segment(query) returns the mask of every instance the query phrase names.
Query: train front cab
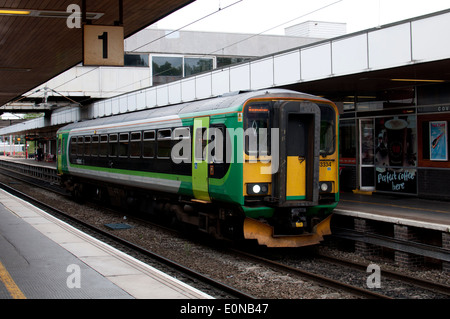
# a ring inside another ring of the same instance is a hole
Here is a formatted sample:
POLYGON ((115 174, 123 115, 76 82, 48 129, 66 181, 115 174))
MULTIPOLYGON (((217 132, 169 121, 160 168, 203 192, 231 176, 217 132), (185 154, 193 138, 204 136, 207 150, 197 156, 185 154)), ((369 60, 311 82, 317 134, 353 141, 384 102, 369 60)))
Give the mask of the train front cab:
POLYGON ((331 103, 320 100, 285 100, 283 101, 255 101, 247 104, 244 110, 244 127, 256 129, 262 127, 273 128, 270 133, 269 154, 265 154, 271 161, 265 159, 259 148, 253 155, 246 146, 244 166, 244 195, 246 199, 244 209, 246 216, 244 223, 244 238, 249 239, 256 239, 260 245, 271 247, 298 247, 317 244, 323 240, 323 236, 331 234, 330 227, 331 213, 338 201, 338 152, 337 141, 338 127, 337 108, 331 103))

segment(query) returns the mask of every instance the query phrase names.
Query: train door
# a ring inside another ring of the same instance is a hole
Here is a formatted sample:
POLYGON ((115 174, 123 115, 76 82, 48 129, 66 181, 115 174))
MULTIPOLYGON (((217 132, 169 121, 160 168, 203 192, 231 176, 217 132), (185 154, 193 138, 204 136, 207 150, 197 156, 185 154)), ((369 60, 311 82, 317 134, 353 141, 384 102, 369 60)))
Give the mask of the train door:
POLYGON ((57 169, 59 173, 60 173, 67 170, 67 163, 65 154, 67 153, 63 150, 65 150, 67 146, 67 140, 66 142, 67 137, 68 136, 64 137, 66 135, 62 134, 58 134, 57 143, 57 169))
POLYGON ((281 206, 299 206, 316 205, 318 200, 319 161, 320 133, 320 110, 318 106, 310 102, 301 102, 289 101, 282 104, 280 110, 280 164, 277 182, 281 187, 278 187, 280 193, 277 197, 281 206))
POLYGON ((375 130, 374 119, 360 119, 360 123, 359 137, 360 143, 359 166, 360 169, 359 174, 359 182, 360 190, 365 191, 371 191, 375 190, 375 164, 374 160, 375 130))
POLYGON ((208 189, 208 167, 207 156, 208 152, 207 148, 208 142, 207 138, 209 133, 208 131, 209 127, 209 117, 194 118, 193 137, 193 143, 192 150, 193 148, 192 175, 192 185, 194 196, 197 199, 209 201, 210 199, 208 189))

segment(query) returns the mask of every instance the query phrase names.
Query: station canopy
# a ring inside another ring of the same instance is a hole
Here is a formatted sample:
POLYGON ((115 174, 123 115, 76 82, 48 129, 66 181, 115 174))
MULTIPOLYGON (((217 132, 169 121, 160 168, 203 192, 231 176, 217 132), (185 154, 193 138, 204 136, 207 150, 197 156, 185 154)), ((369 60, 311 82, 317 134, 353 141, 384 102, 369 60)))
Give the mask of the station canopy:
POLYGON ((193 1, 193 0, 69 0, 64 1, 58 0, 32 1, 26 0, 0 0, 0 106, 13 101, 23 94, 83 61, 82 28, 68 28, 67 19, 72 12, 67 12, 69 5, 74 4, 82 8, 82 1, 86 6, 86 17, 89 22, 95 25, 107 25, 112 26, 121 22, 119 11, 121 4, 123 9, 122 14, 125 38, 152 24, 193 1))

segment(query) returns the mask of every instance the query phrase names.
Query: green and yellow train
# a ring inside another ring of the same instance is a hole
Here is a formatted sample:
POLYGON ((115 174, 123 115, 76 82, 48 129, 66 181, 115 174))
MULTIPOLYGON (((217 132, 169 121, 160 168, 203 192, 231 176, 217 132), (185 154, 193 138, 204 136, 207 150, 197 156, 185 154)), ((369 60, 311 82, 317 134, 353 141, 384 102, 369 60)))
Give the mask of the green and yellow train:
POLYGON ((57 134, 58 144, 57 166, 63 185, 77 197, 93 197, 147 213, 154 214, 192 225, 219 238, 242 239, 256 239, 259 244, 271 247, 296 247, 318 244, 330 231, 330 217, 339 200, 338 121, 338 110, 332 102, 319 97, 286 90, 266 90, 231 94, 225 96, 70 124, 60 129, 57 134))

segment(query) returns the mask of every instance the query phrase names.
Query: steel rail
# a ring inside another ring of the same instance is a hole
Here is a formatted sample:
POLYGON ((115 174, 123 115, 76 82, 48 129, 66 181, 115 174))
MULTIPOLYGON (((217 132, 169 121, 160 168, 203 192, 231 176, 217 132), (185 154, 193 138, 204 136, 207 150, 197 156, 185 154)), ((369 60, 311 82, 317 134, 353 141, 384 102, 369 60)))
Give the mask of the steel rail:
POLYGON ((255 255, 239 250, 233 249, 229 249, 234 253, 244 257, 248 259, 262 263, 275 268, 282 271, 288 272, 292 274, 306 278, 324 285, 328 287, 342 291, 345 291, 358 296, 371 299, 394 299, 388 296, 370 291, 362 288, 357 287, 320 275, 307 271, 280 263, 255 255))
POLYGON ((225 292, 238 299, 255 299, 255 297, 234 288, 182 265, 156 253, 150 251, 129 241, 123 239, 76 218, 67 214, 60 210, 44 203, 3 183, 0 183, 0 188, 15 196, 16 196, 42 209, 48 213, 59 217, 63 217, 109 239, 114 241, 147 257, 149 257, 161 263, 200 281, 225 292))
MULTIPOLYGON (((396 272, 383 269, 382 271, 382 275, 388 278, 405 282, 418 287, 446 295, 446 296, 450 296, 450 286, 426 280, 419 278, 413 277, 403 274, 396 272)), ((343 265, 347 267, 351 267, 358 270, 365 271, 368 266, 354 261, 343 260, 335 257, 319 254, 317 257, 327 262, 343 265)))

